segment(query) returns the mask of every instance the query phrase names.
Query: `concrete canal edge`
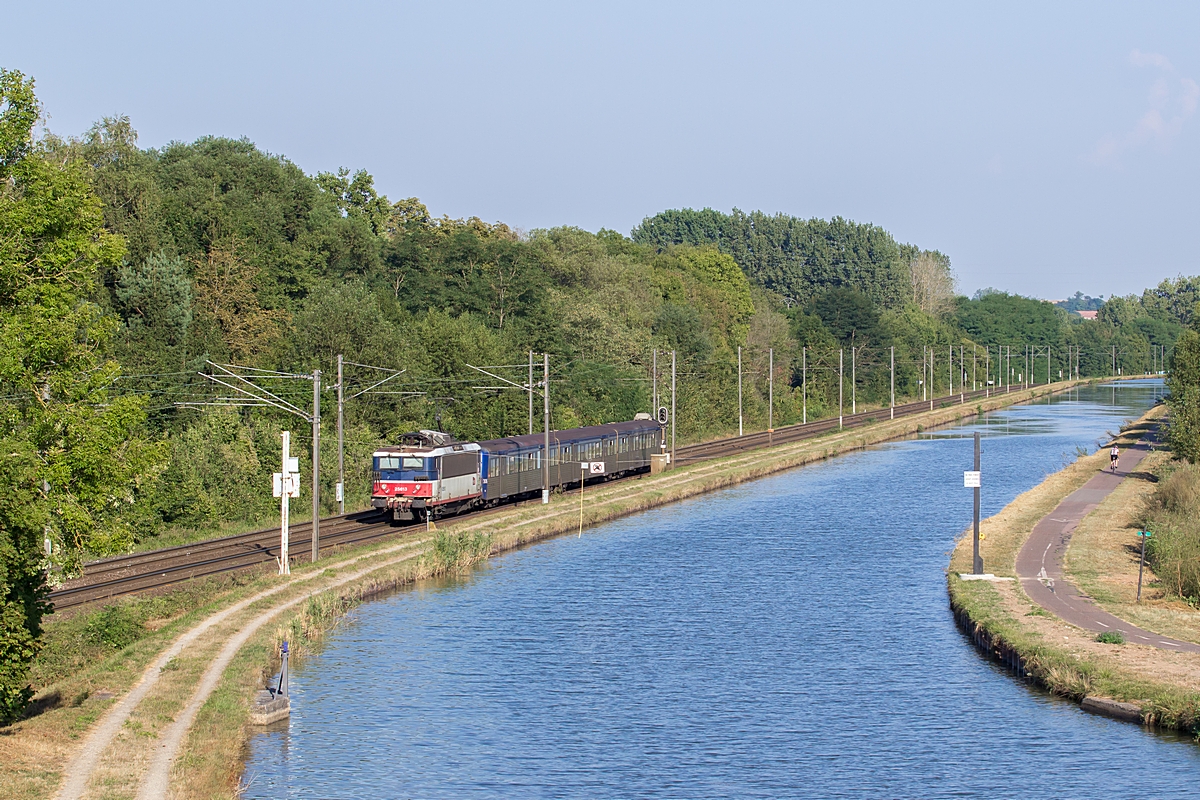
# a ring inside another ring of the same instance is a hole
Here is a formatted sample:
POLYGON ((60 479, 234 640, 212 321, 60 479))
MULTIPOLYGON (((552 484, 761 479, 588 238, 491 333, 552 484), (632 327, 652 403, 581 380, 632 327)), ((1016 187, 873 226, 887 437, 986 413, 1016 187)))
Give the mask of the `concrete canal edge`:
MULTIPOLYGON (((1029 682, 1059 696, 1079 702, 1084 711, 1144 726, 1200 733, 1200 695, 1179 676, 1188 670, 1200 671, 1200 659, 1184 653, 1158 651, 1174 671, 1156 670, 1152 648, 1133 644, 1115 645, 1098 643, 1091 632, 1070 626, 1031 601, 1015 578, 1015 557, 1039 519, 1053 512, 1060 502, 1107 465, 1104 449, 1074 462, 1018 497, 995 516, 982 521, 981 530, 985 537, 981 546, 988 569, 996 574, 990 581, 959 577, 970 570, 972 539, 970 528, 963 532, 951 556, 947 577, 948 598, 955 622, 979 652, 1007 669, 1013 677, 1029 682)), ((1141 424, 1162 412, 1151 408, 1141 419, 1126 428, 1145 427, 1141 424)))
MULTIPOLYGON (((983 625, 973 620, 970 614, 961 607, 955 608, 951 605, 957 625, 971 640, 973 645, 982 653, 1003 666, 1017 679, 1032 681, 1043 688, 1054 690, 1046 681, 1039 679, 1039 671, 1036 666, 1031 668, 1030 657, 1001 637, 993 634, 983 625)), ((1120 701, 1110 698, 1085 694, 1079 701, 1083 710, 1122 721, 1143 725, 1145 714, 1142 704, 1120 701)))

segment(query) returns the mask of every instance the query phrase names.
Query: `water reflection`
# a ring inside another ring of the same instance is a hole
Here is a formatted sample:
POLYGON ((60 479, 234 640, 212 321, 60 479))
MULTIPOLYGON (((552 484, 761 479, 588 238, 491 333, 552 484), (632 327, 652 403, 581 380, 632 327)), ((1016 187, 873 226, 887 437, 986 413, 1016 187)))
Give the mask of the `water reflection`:
POLYGON ((1061 465, 1063 454, 1086 446, 1153 402, 1156 387, 1121 384, 993 414, 969 425, 879 447, 616 522, 494 559, 466 580, 432 583, 361 607, 293 677, 294 712, 287 730, 254 736, 245 777, 248 797, 675 797, 1140 796, 1170 785, 1173 797, 1194 794, 1200 760, 1194 746, 1089 714, 1021 685, 977 655, 955 628, 946 605, 944 570, 948 549, 969 520, 971 500, 960 484, 972 447, 957 437, 984 430, 985 512, 992 513, 1061 465))

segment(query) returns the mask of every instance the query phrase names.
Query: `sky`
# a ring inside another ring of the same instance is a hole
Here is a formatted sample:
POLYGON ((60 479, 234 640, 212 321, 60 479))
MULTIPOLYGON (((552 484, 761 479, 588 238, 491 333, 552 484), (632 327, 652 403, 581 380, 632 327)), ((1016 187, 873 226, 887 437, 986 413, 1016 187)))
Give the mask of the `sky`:
POLYGON ((6 9, 0 66, 33 75, 53 133, 78 136, 104 115, 128 114, 145 148, 211 135, 248 138, 264 150, 287 157, 308 172, 365 168, 392 200, 416 195, 436 214, 499 221, 526 230, 566 225, 628 233, 646 217, 671 207, 734 209, 875 223, 899 239, 949 255, 964 295, 986 287, 1047 299, 1135 293, 1166 278, 1200 273, 1197 223, 1200 218, 1200 4, 1134 3, 751 3, 248 3, 26 3, 6 9))

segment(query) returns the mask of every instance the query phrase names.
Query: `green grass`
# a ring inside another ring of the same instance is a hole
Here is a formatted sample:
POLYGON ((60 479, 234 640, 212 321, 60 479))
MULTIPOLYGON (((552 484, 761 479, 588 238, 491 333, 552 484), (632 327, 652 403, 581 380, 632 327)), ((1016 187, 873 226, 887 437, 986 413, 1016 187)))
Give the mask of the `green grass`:
POLYGON ((1117 631, 1107 631, 1099 634, 1095 637, 1095 641, 1108 644, 1121 645, 1125 644, 1125 638, 1121 632, 1117 631))
POLYGON ((257 573, 251 571, 190 581, 167 593, 155 596, 135 596, 115 599, 97 608, 89 608, 46 617, 43 649, 31 664, 30 679, 33 686, 42 687, 53 684, 119 652, 151 635, 165 624, 209 603, 230 591, 256 583, 257 573))
POLYGON ((1145 723, 1196 734, 1200 733, 1200 693, 1117 670, 1045 642, 1040 635, 1023 627, 1019 621, 1004 611, 999 591, 993 585, 977 581, 963 581, 951 573, 948 584, 952 608, 965 613, 969 619, 991 638, 994 646, 1005 646, 1016 651, 1024 662, 1026 675, 1054 694, 1076 700, 1092 694, 1141 705, 1145 723))

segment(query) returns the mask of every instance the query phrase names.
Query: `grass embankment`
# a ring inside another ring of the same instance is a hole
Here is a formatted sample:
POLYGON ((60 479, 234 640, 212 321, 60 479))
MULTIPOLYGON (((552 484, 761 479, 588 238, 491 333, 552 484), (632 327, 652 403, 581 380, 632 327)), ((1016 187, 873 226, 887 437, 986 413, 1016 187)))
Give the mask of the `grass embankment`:
MULTIPOLYGON (((217 611, 270 588, 279 591, 209 631, 163 670, 158 686, 137 709, 100 767, 105 795, 132 796, 153 742, 183 705, 215 650, 254 612, 313 593, 257 635, 240 651, 193 725, 177 769, 183 797, 235 796, 245 741, 249 699, 271 669, 277 641, 286 637, 299 652, 362 599, 533 541, 575 529, 579 523, 577 495, 556 496, 548 508, 535 503, 516 507, 491 516, 439 522, 445 533, 426 543, 423 529, 408 534, 413 552, 396 554, 396 540, 354 548, 316 565, 298 566, 287 587, 279 577, 261 572, 199 582, 165 597, 124 599, 98 611, 82 613, 48 626, 47 649, 36 665, 41 713, 4 730, 0 740, 0 769, 14 798, 52 796, 66 762, 83 734, 131 686, 169 643, 217 611), (376 558, 380 567, 365 577, 322 592, 346 571, 349 558, 376 558)), ((870 426, 619 483, 588 487, 584 525, 591 525, 944 424, 973 414, 1052 393, 1041 387, 870 426)))
MULTIPOLYGON (((1016 582, 961 581, 957 573, 970 571, 971 539, 968 531, 959 542, 951 558, 948 588, 952 607, 979 644, 1053 693, 1077 700, 1092 695, 1140 705, 1145 723, 1193 732, 1200 730, 1200 655, 1165 651, 1146 646, 1099 641, 1092 633, 1068 625, 1033 603, 1016 582)), ((1129 583, 1136 593, 1137 556, 1131 549, 1146 496, 1154 491, 1150 475, 1140 469, 1082 522, 1073 535, 1066 562, 1067 576, 1112 613, 1165 635, 1191 638, 1172 616, 1179 613, 1178 604, 1134 606, 1129 583)), ((1039 519, 1052 512, 1059 502, 1107 466, 1106 448, 1084 457, 1023 494, 981 525, 981 549, 987 570, 1001 577, 1015 577, 1015 557, 1039 519)), ((1124 447, 1148 433, 1165 410, 1158 406, 1121 432, 1116 441, 1124 447)), ((1153 451, 1141 463, 1151 468, 1163 463, 1167 455, 1153 451)))

